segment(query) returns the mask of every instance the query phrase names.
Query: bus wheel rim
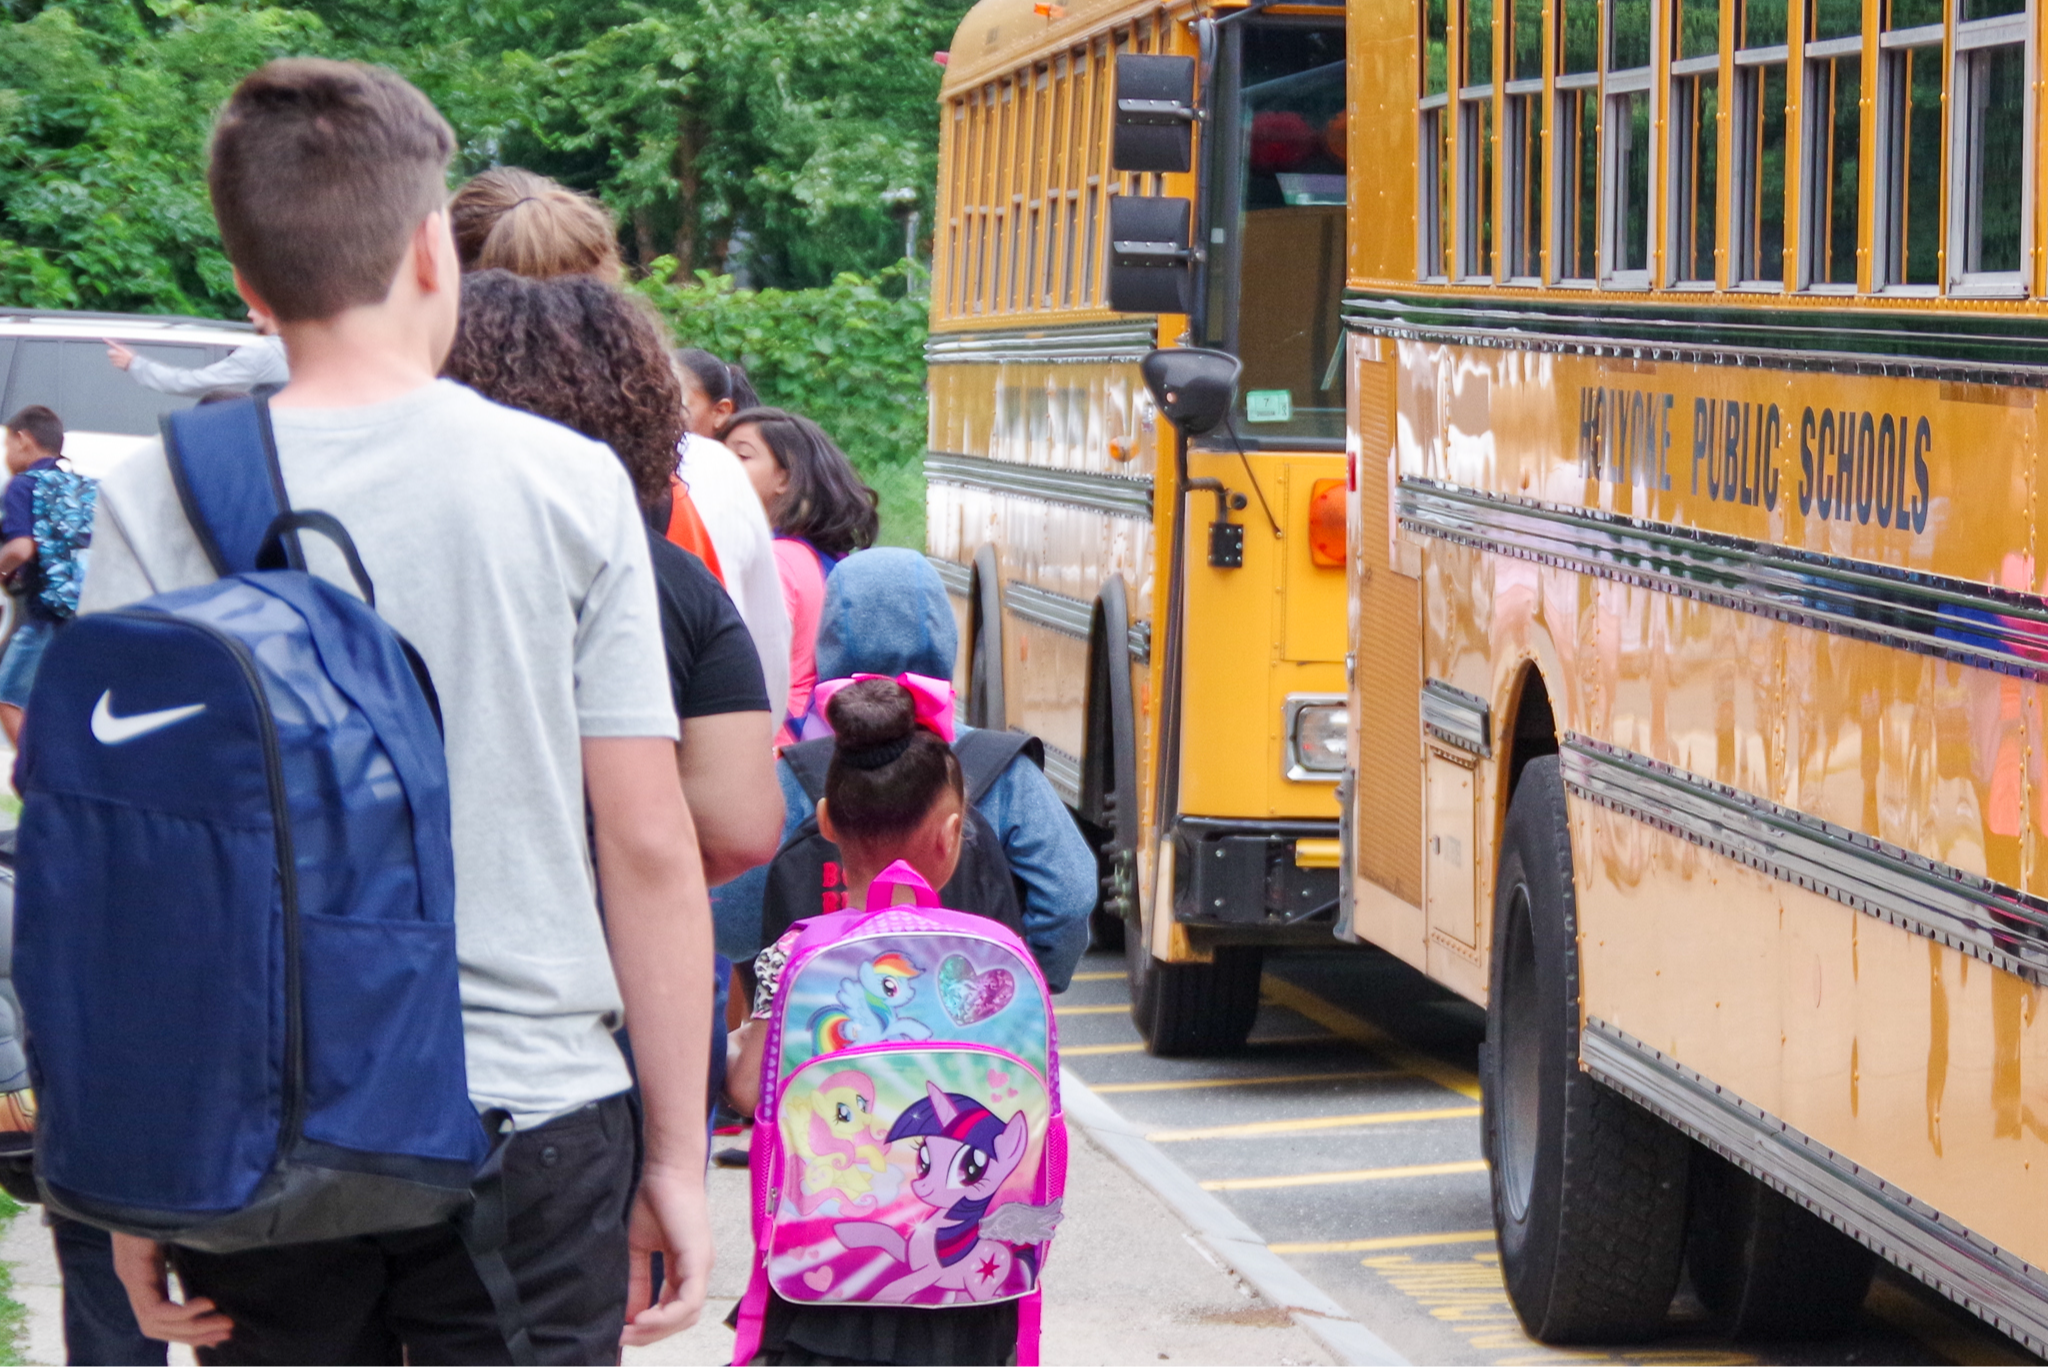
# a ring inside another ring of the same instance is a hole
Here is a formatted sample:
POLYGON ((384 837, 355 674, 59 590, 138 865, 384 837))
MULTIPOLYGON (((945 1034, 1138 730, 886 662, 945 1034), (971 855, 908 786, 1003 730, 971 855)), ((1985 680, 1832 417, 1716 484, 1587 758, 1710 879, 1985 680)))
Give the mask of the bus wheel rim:
POLYGON ((1518 1225, 1527 1218, 1535 1183, 1541 1100, 1541 1028, 1532 926, 1526 885, 1519 884, 1511 890, 1507 929, 1511 938, 1504 959, 1502 1037, 1498 1042, 1500 1096, 1497 1102, 1500 1184, 1508 1218, 1518 1225))

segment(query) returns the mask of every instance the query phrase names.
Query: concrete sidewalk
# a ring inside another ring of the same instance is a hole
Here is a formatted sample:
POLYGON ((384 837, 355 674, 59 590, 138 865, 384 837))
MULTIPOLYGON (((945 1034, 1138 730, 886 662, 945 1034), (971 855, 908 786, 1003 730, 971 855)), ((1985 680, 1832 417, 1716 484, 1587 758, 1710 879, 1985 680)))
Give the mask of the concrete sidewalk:
MULTIPOLYGON (((1331 1362, 1329 1356, 1280 1309, 1254 1296, 1242 1282, 1198 1251, 1185 1226, 1161 1201, 1098 1148, 1079 1125, 1071 1123, 1066 1215, 1047 1273, 1043 1360, 1046 1364, 1129 1364, 1171 1362, 1218 1364, 1298 1364, 1331 1362)), ((747 1230, 747 1173, 715 1169, 711 1175, 711 1215, 719 1261, 712 1278, 712 1301, 699 1327, 625 1358, 632 1367, 729 1363, 734 1335, 721 1322, 744 1289, 752 1243, 747 1230)), ((63 1363, 60 1285, 49 1233, 41 1224, 40 1208, 30 1207, 0 1237, 0 1256, 13 1270, 15 1296, 28 1310, 22 1360, 33 1365, 63 1363)), ((193 1361, 188 1351, 174 1350, 172 1363, 193 1361)))
MULTIPOLYGON (((1117 1165, 1071 1120, 1064 1221, 1046 1272, 1043 1359, 1046 1364, 1131 1364, 1169 1362, 1216 1364, 1298 1364, 1331 1362, 1329 1355, 1281 1309, 1255 1296, 1242 1282, 1198 1251, 1185 1226, 1158 1198, 1117 1165)), ((718 1169, 712 1175, 712 1222, 720 1260, 712 1279, 712 1304, 699 1327, 650 1348, 626 1353, 628 1367, 728 1363, 734 1336, 721 1321, 744 1290, 751 1240, 747 1231, 747 1173, 718 1169)))

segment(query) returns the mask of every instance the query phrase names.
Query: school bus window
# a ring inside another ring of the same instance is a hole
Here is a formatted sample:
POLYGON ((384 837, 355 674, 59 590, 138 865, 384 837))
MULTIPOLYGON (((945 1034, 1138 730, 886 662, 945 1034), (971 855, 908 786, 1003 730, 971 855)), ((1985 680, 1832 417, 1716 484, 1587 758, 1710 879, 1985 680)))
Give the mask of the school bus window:
POLYGON ((1732 247, 1735 281, 1782 286, 1785 276, 1784 245, 1787 89, 1786 0, 1742 0, 1735 77, 1732 247))
POLYGON ((1678 0, 1673 27, 1670 110, 1668 115, 1672 246, 1670 272, 1673 282, 1685 284, 1714 284, 1717 231, 1720 0, 1678 0))
POLYGON ((1421 7, 1423 29, 1419 145, 1418 273, 1425 279, 1438 279, 1446 275, 1445 249, 1448 242, 1449 186, 1447 177, 1449 140, 1448 105, 1448 31, 1447 0, 1423 0, 1421 7))
POLYGON ((1532 284, 1540 279, 1543 211, 1542 142, 1543 125, 1542 0, 1508 0, 1508 17, 1504 27, 1509 43, 1502 109, 1502 173, 1505 209, 1502 238, 1506 275, 1513 280, 1532 284))
POLYGON ((1085 242, 1081 258, 1083 276, 1081 294, 1084 305, 1097 303, 1098 234, 1102 225, 1106 147, 1106 102, 1110 85, 1110 58, 1107 45, 1098 41, 1093 51, 1089 83, 1090 112, 1086 132, 1088 140, 1088 172, 1084 197, 1085 242))
POLYGON ((1862 7, 1860 0, 1819 0, 1810 10, 1811 31, 1806 47, 1806 81, 1803 97, 1806 115, 1807 176, 1802 217, 1804 238, 1803 279, 1811 287, 1854 287, 1857 280, 1858 207, 1861 157, 1862 7))
POLYGON ((1555 145, 1557 161, 1556 230, 1553 270, 1558 281, 1591 284, 1598 272, 1600 131, 1598 0, 1555 0, 1561 13, 1556 25, 1559 50, 1556 79, 1555 145))
POLYGON ((1606 82, 1606 125, 1611 143, 1607 182, 1611 198, 1607 208, 1608 240, 1607 277, 1612 284, 1648 285, 1650 213, 1649 196, 1651 52, 1651 8, 1649 0, 1613 0, 1609 18, 1609 61, 1606 82))
MULTIPOLYGON (((1958 208, 1952 216, 1951 269, 1954 285, 2018 289, 2022 276, 2026 108, 2026 16, 2022 14, 1973 19, 1956 24, 1952 130, 1952 201, 1958 208)), ((1975 15, 2000 7, 2000 0, 1964 0, 1958 11, 1975 15)))
POLYGON ((1494 0, 1467 0, 1462 9, 1464 19, 1458 111, 1458 275, 1468 279, 1490 278, 1493 268, 1493 87, 1492 83, 1494 0))
POLYGON ((1943 28, 1940 0, 1890 0, 1886 33, 1882 36, 1878 94, 1879 174, 1876 280, 1879 287, 1934 288, 1939 285, 1943 28))
POLYGON ((1216 84, 1211 168, 1210 287, 1203 327, 1208 344, 1232 350, 1244 360, 1235 422, 1248 444, 1281 437, 1343 440, 1344 374, 1340 363, 1346 188, 1344 44, 1341 24, 1278 18, 1233 23, 1225 31, 1216 84))

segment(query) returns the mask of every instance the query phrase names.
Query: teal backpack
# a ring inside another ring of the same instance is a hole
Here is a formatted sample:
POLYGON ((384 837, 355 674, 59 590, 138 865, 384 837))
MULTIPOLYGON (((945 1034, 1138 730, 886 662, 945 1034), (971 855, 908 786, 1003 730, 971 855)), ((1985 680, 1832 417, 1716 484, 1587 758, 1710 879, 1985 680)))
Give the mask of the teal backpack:
POLYGON ((62 465, 33 473, 32 534, 37 544, 35 597, 44 611, 54 619, 67 620, 76 617, 96 512, 97 482, 62 465))

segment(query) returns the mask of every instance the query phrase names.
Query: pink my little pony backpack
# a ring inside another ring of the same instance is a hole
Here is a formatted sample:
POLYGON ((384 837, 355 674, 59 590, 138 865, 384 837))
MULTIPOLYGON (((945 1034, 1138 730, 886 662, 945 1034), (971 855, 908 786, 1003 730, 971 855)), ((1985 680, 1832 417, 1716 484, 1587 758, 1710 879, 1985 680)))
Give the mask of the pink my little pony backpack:
POLYGON ((1013 932, 983 917, 945 909, 915 870, 899 860, 873 883, 865 907, 804 921, 777 988, 765 1051, 751 1162, 755 1262, 740 1313, 734 1363, 748 1363, 758 1350, 770 1291, 796 1303, 927 1307, 1019 1300, 1017 1363, 1038 1363, 1040 1277, 1062 1206, 1067 1140, 1058 1096, 1057 1051, 1049 993, 1029 950, 1013 932), (914 894, 914 905, 891 906, 900 889, 914 894))

